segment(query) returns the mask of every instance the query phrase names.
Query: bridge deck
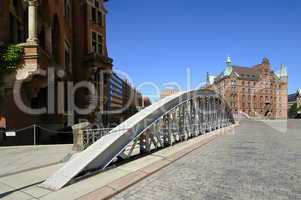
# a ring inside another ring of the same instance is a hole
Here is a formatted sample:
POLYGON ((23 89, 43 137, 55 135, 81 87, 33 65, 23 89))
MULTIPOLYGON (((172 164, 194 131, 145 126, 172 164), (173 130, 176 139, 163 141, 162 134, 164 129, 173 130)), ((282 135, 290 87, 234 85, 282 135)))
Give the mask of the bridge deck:
POLYGON ((235 135, 226 135, 217 139, 211 143, 195 151, 128 189, 116 196, 115 199, 247 199, 301 199, 301 125, 300 121, 290 121, 286 127, 286 121, 271 121, 266 123, 262 122, 246 121, 242 122, 240 127, 236 128, 235 135))

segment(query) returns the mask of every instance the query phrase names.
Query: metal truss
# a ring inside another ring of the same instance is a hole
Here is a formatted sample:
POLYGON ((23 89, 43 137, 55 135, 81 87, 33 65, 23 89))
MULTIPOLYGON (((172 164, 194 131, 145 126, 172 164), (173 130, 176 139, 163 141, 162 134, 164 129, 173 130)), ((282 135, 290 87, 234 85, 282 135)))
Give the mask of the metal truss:
POLYGON ((175 144, 220 128, 228 126, 234 123, 234 119, 229 107, 220 96, 213 91, 203 89, 192 91, 179 93, 165 98, 141 111, 124 122, 112 130, 104 136, 100 134, 93 134, 93 130, 88 139, 92 145, 85 150, 81 152, 78 156, 71 160, 62 168, 44 182, 40 186, 53 190, 58 190, 67 184, 80 173, 85 171, 103 169, 113 162, 117 159, 126 159, 135 154, 142 154, 149 153, 154 150, 170 146, 175 144))

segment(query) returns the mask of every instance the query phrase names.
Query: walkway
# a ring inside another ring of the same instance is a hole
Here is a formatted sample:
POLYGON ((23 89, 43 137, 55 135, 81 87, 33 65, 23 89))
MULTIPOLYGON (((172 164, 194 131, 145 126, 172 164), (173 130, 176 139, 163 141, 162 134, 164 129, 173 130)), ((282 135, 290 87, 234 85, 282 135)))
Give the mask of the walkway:
POLYGON ((276 122, 267 122, 245 121, 241 122, 241 126, 237 127, 234 135, 227 135, 218 138, 209 144, 202 147, 142 181, 126 190, 114 197, 114 199, 124 199, 128 200, 145 199, 172 199, 244 199, 248 200, 253 199, 267 199, 271 200, 284 199, 301 199, 301 121, 295 120, 288 123, 282 121, 276 122), (281 127, 281 131, 276 131, 281 127))
POLYGON ((44 146, 30 146, 8 147, 0 147, 0 156, 1 160, 0 165, 0 177, 6 176, 22 172, 47 166, 59 163, 70 156, 72 152, 72 145, 46 145, 44 146))
POLYGON ((62 167, 64 161, 68 160, 71 156, 72 152, 72 145, 48 145, 46 146, 39 146, 5 147, 0 148, 0 199, 7 200, 22 200, 37 199, 36 196, 41 196, 50 193, 50 191, 46 191, 39 188, 36 186, 40 183, 61 167, 62 167))

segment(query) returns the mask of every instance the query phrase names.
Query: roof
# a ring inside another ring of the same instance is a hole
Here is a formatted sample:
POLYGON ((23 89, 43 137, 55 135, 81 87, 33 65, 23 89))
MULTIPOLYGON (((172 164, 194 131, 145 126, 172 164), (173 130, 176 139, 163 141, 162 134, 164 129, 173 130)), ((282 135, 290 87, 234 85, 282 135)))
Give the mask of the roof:
POLYGON ((238 66, 234 65, 233 68, 233 70, 239 74, 257 74, 257 69, 254 67, 251 68, 247 67, 238 66))
POLYGON ((297 92, 296 92, 292 94, 288 95, 288 102, 295 102, 299 96, 300 98, 301 96, 301 89, 298 89, 297 92))
POLYGON ((233 66, 233 71, 237 73, 239 75, 240 79, 253 80, 257 81, 259 77, 259 73, 258 70, 256 66, 250 68, 248 67, 237 66, 233 66))
POLYGON ((220 80, 233 74, 233 73, 238 77, 241 79, 248 80, 258 80, 259 76, 259 74, 257 70, 256 66, 252 67, 252 68, 240 66, 234 65, 230 66, 227 66, 223 72, 219 74, 216 78, 216 80, 220 80))
MULTIPOLYGON (((233 65, 230 57, 228 57, 226 61, 227 66, 226 67, 223 72, 221 72, 215 79, 214 77, 214 82, 218 82, 223 79, 234 75, 240 79, 250 81, 258 81, 260 77, 260 69, 262 65, 268 65, 269 67, 270 63, 267 58, 264 58, 261 64, 258 64, 251 67, 240 66, 238 65, 233 65)), ((272 71, 276 80, 281 80, 281 77, 287 77, 287 71, 285 65, 282 64, 280 69, 278 73, 275 73, 272 71)), ((212 80, 208 80, 208 74, 207 76, 207 80, 211 85, 212 80)))

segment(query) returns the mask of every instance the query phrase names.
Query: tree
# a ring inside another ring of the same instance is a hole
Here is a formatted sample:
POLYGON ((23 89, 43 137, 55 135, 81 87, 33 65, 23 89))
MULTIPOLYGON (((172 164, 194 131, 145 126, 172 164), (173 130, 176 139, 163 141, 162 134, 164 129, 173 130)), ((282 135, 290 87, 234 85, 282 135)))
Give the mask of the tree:
POLYGON ((301 111, 301 106, 299 107, 298 108, 297 103, 294 103, 291 107, 288 112, 288 117, 291 118, 295 118, 298 114, 299 111, 301 111))

